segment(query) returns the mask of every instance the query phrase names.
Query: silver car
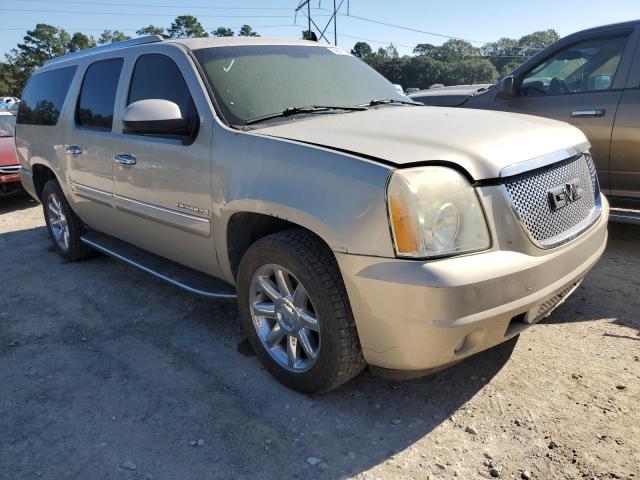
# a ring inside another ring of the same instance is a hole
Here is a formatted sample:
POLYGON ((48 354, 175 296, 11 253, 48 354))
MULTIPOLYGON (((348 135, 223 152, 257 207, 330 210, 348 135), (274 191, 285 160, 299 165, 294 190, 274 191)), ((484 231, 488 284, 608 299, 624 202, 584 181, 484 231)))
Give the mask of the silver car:
POLYGON ((303 392, 326 392, 358 375, 368 364, 384 371, 424 372, 458 361, 507 340, 546 316, 575 290, 606 247, 608 206, 600 191, 587 140, 579 130, 562 122, 511 113, 428 107, 415 104, 367 65, 340 49, 312 42, 258 38, 221 38, 165 40, 153 35, 52 59, 29 79, 18 114, 16 142, 24 187, 43 204, 47 227, 57 251, 68 261, 88 258, 93 250, 104 252, 184 289, 213 298, 237 299, 241 323, 253 348, 267 369, 285 385, 303 392))

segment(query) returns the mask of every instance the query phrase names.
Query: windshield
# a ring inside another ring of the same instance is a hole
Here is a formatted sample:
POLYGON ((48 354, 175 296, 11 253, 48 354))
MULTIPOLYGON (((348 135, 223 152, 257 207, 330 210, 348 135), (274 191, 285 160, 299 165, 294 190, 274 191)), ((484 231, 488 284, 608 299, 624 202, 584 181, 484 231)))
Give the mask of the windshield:
POLYGON ((203 69, 225 119, 232 125, 243 125, 249 120, 283 111, 290 108, 319 105, 340 107, 367 104, 373 100, 386 99, 405 101, 410 100, 397 91, 396 87, 362 61, 343 51, 330 46, 280 45, 252 45, 248 46, 218 47, 196 50, 195 54, 203 69))
POLYGON ((9 115, 0 115, 0 137, 13 137, 15 132, 16 117, 11 114, 9 115))

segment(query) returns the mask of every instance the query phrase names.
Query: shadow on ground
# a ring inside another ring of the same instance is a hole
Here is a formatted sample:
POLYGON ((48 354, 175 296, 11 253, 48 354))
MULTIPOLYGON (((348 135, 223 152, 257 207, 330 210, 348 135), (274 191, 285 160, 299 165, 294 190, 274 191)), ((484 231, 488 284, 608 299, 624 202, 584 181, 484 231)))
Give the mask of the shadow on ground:
POLYGON ((26 192, 22 191, 16 193, 9 196, 4 197, 0 197, 0 214, 8 213, 13 211, 22 210, 36 206, 37 202, 30 197, 26 192))
POLYGON ((567 302, 542 323, 551 324, 568 322, 591 321, 597 319, 610 319, 613 323, 635 329, 637 336, 620 335, 621 338, 640 339, 640 305, 640 225, 617 223, 609 223, 609 236, 607 248, 601 260, 587 276, 581 286, 567 302))
POLYGON ((261 368, 256 358, 236 352, 241 338, 235 306, 196 298, 103 256, 81 263, 65 263, 49 250, 44 227, 1 234, 2 244, 21 250, 21 261, 12 263, 2 271, 2 280, 9 288, 0 313, 0 394, 2 443, 0 461, 8 478, 139 478, 218 478, 329 477, 354 475, 384 461, 428 434, 474 395, 508 362, 515 340, 431 376, 401 383, 380 379, 366 373, 338 390, 320 397, 305 397, 281 387, 261 368), (312 467, 306 460, 317 456, 321 464, 312 467), (190 441, 202 438, 205 446, 190 446, 190 441), (122 467, 127 461, 135 463, 135 471, 122 467))

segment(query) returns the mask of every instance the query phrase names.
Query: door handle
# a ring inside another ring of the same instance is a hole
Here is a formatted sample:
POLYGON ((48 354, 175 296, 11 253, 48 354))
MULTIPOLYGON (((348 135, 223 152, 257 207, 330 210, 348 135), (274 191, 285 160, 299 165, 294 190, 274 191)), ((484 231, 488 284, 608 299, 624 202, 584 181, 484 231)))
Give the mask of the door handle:
POLYGON ((82 154, 82 150, 79 146, 75 145, 70 145, 66 147, 65 152, 66 154, 77 155, 82 154))
POLYGON ((601 117, 605 115, 605 110, 603 109, 587 109, 583 110, 575 110, 571 112, 571 117, 575 118, 578 117, 601 117))
POLYGON ((136 164, 137 163, 136 158, 135 156, 128 154, 119 154, 114 156, 114 160, 115 162, 123 165, 124 166, 131 166, 136 164))

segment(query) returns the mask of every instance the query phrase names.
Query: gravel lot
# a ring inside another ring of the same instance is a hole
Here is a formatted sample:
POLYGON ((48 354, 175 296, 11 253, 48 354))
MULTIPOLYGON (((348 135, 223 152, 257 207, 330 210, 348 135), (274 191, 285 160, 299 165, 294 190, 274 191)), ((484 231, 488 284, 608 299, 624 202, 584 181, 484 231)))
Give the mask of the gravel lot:
POLYGON ((529 329, 520 338, 429 377, 403 382, 383 380, 366 373, 339 390, 320 397, 306 397, 287 390, 272 380, 255 358, 238 346, 242 339, 235 306, 194 297, 102 255, 83 263, 67 264, 51 251, 39 205, 25 197, 0 200, 0 240, 4 261, 0 277, 5 295, 0 309, 0 479, 182 479, 253 478, 490 478, 492 473, 503 478, 577 479, 640 478, 640 226, 611 224, 609 245, 604 257, 573 297, 546 321, 529 329))

